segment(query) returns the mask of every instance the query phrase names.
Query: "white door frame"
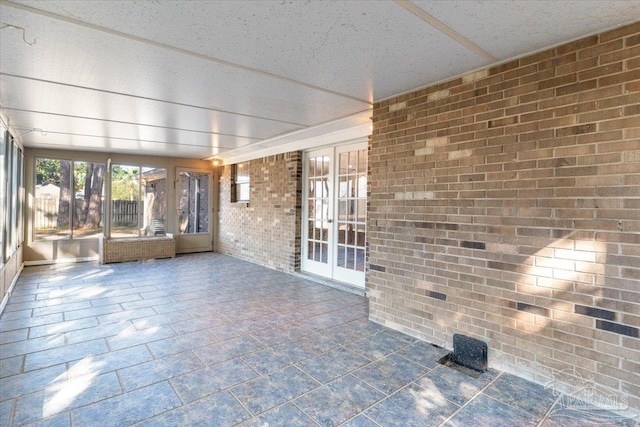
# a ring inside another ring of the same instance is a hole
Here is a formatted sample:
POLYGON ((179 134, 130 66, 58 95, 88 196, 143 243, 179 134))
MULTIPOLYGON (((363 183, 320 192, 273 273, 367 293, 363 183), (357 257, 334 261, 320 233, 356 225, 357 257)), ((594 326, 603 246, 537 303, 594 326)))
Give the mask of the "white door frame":
POLYGON ((365 283, 365 273, 346 269, 338 266, 337 260, 338 254, 338 193, 339 189, 337 168, 336 164, 339 160, 339 153, 367 149, 367 141, 363 141, 341 145, 328 147, 305 152, 303 158, 303 188, 301 248, 301 269, 307 272, 350 284, 364 289, 365 283), (329 156, 328 180, 329 188, 328 213, 324 215, 328 221, 318 220, 320 226, 327 226, 328 238, 327 244, 326 263, 321 261, 325 259, 317 261, 309 259, 309 159, 316 156, 329 156))

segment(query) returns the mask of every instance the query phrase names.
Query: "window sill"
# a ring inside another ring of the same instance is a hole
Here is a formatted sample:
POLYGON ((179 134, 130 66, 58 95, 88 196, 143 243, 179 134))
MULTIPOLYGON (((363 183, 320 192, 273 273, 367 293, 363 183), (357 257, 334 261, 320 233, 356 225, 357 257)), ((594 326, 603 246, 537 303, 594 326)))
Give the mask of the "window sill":
POLYGON ((249 206, 249 202, 247 201, 240 201, 236 202, 231 202, 231 206, 234 207, 247 207, 249 206))

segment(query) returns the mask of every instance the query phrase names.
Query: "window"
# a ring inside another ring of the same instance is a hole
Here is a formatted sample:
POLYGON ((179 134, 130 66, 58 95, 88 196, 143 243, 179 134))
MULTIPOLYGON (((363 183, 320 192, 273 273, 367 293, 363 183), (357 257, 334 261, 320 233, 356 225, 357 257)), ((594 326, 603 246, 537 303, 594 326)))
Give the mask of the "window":
POLYGON ((36 181, 34 208, 35 240, 48 240, 95 237, 102 233, 103 229, 104 176, 106 168, 105 164, 66 160, 43 158, 36 158, 36 181))
POLYGON ((5 259, 4 252, 6 235, 5 237, 5 229, 4 222, 6 210, 6 197, 7 187, 6 183, 7 171, 6 155, 7 147, 7 140, 9 139, 9 135, 4 126, 0 126, 0 264, 4 263, 5 259))
POLYGON ((24 157, 23 152, 17 141, 13 138, 4 125, 0 123, 0 266, 9 259, 23 241, 24 184, 24 157))
POLYGON ((119 165, 115 164, 112 168, 111 175, 111 237, 132 237, 166 235, 167 184, 167 176, 166 169, 126 165, 119 165))
POLYGON ((249 202, 250 194, 250 162, 245 162, 232 165, 232 179, 231 198, 231 202, 249 202))
POLYGON ((23 243, 24 239, 24 212, 25 198, 24 167, 24 154, 21 149, 18 161, 18 186, 19 190, 18 199, 18 215, 17 213, 18 221, 18 234, 18 244, 19 246, 23 243))
POLYGON ((75 205, 73 210, 74 216, 72 223, 72 237, 82 237, 96 236, 103 233, 104 219, 103 209, 104 195, 103 190, 106 165, 102 163, 94 163, 79 161, 73 162, 73 183, 74 193, 73 200, 75 205))

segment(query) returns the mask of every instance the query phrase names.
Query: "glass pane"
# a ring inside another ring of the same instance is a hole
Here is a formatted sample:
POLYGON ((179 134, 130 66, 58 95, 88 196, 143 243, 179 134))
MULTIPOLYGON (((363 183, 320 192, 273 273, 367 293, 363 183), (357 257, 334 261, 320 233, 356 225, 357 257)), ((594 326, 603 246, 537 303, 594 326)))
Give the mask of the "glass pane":
POLYGON ((366 198, 367 196, 367 178, 365 174, 364 176, 362 176, 358 177, 358 190, 357 197, 362 198, 366 198))
POLYGON ((307 259, 312 260, 314 259, 314 245, 312 241, 308 242, 308 248, 307 259))
POLYGON ((365 224, 357 224, 356 227, 356 240, 355 244, 360 247, 365 247, 365 224))
POLYGON ((349 269, 354 270, 355 268, 355 249, 347 246, 346 251, 347 251, 346 258, 346 268, 349 269))
POLYGON ((356 151, 352 151, 354 152, 349 152, 349 173, 353 174, 357 172, 358 162, 358 152, 356 151))
POLYGON ((322 218, 323 206, 323 200, 321 199, 315 199, 314 202, 314 208, 315 206, 314 213, 314 219, 320 219, 322 218))
POLYGON ((350 223, 347 227, 347 244, 351 245, 355 245, 356 241, 356 235, 354 226, 355 225, 350 223))
POLYGON ((139 236, 142 225, 139 219, 142 210, 140 192, 140 168, 136 166, 118 165, 113 165, 111 179, 111 195, 112 199, 111 214, 111 233, 112 237, 126 237, 139 236))
POLYGON ((166 231, 167 186, 166 169, 162 168, 153 168, 143 167, 141 177, 141 192, 143 204, 143 227, 142 234, 146 236, 165 235, 166 231))
POLYGON ((237 188, 238 194, 239 192, 239 198, 236 200, 245 201, 249 201, 250 199, 250 184, 248 183, 241 183, 243 184, 238 184, 237 188))
POLYGON ((312 199, 311 198, 308 202, 309 207, 308 208, 308 218, 312 219, 315 218, 315 201, 312 199))
POLYGON ((340 175, 344 175, 348 173, 349 171, 349 164, 348 153, 341 153, 339 159, 339 173, 340 175))
POLYGON ((323 178, 320 182, 321 187, 321 191, 319 193, 321 197, 326 198, 329 196, 328 180, 325 178, 323 178))
POLYGON ((320 262, 325 263, 325 265, 328 261, 328 246, 326 243, 322 243, 324 244, 321 244, 321 253, 320 262))
POLYGON ((338 221, 342 221, 346 220, 347 214, 347 204, 348 204, 347 200, 339 200, 338 203, 338 221))
POLYGON ((327 176, 329 173, 329 156, 324 156, 322 157, 323 165, 323 170, 322 174, 323 176, 327 176))
POLYGON ((367 154, 367 150, 362 150, 358 151, 358 165, 357 172, 359 173, 366 174, 367 170, 366 168, 367 154))
POLYGON ((313 260, 316 261, 320 262, 321 260, 321 244, 316 242, 315 244, 314 242, 314 253, 313 260))
POLYGON ((328 224, 324 221, 323 220, 320 230, 320 240, 324 242, 327 242, 329 233, 328 232, 328 224))
POLYGON ((340 176, 339 178, 338 191, 338 197, 342 198, 346 198, 348 194, 348 178, 345 176, 340 176))
POLYGON ((356 252, 355 269, 358 271, 364 271, 365 259, 365 250, 363 249, 357 249, 356 252))
POLYGON ((310 158, 309 160, 309 164, 308 177, 312 177, 315 176, 316 164, 316 159, 314 158, 310 158))
POLYGON ((71 162, 52 159, 36 159, 36 180, 34 206, 34 219, 35 239, 43 239, 52 240, 70 237, 71 176, 71 162))
POLYGON ((345 244, 346 242, 346 229, 345 225, 340 225, 340 229, 338 231, 338 243, 341 244, 345 244))
POLYGON ((345 258, 346 254, 346 250, 345 246, 339 245, 337 249, 338 253, 337 254, 337 265, 340 267, 345 267, 346 265, 346 260, 345 258))
POLYGON ((356 200, 354 199, 349 199, 348 201, 348 205, 347 220, 350 221, 355 221, 356 219, 356 200))
MULTIPOLYGON (((4 222, 5 215, 6 193, 6 169, 5 164, 6 142, 7 134, 6 130, 0 122, 0 225, 4 222)), ((0 226, 0 264, 4 263, 4 253, 2 253, 4 249, 4 227, 0 226)))
POLYGON ((17 247, 18 237, 20 231, 18 228, 18 213, 19 194, 18 177, 20 172, 19 165, 20 150, 16 141, 12 139, 12 151, 11 160, 12 164, 11 169, 11 175, 9 179, 11 186, 11 192, 9 193, 11 200, 10 211, 11 213, 10 217, 11 221, 8 227, 10 227, 10 231, 7 248, 7 256, 11 255, 17 247))
POLYGON ((358 199, 357 202, 357 221, 360 222, 365 222, 366 220, 366 199, 358 199))
MULTIPOLYGON (((19 183, 19 195, 17 215, 18 217, 18 245, 22 244, 24 240, 24 218, 25 208, 24 210, 25 202, 25 185, 24 181, 25 177, 24 168, 24 153, 20 149, 19 166, 19 173, 18 177, 19 183)), ((0 182, 2 182, 1 178, 0 182)))
POLYGON ((73 238, 77 238, 96 237, 102 233, 103 229, 103 223, 104 179, 106 168, 105 164, 81 162, 76 161, 74 164, 74 201, 75 206, 73 214, 73 238))
POLYGON ((236 183, 246 183, 250 182, 250 171, 249 162, 244 162, 246 163, 240 163, 236 165, 236 183))
POLYGON ((179 205, 180 213, 178 230, 180 234, 208 233, 209 229, 209 189, 210 175, 206 173, 191 172, 181 171, 179 175, 179 189, 180 193, 179 205))

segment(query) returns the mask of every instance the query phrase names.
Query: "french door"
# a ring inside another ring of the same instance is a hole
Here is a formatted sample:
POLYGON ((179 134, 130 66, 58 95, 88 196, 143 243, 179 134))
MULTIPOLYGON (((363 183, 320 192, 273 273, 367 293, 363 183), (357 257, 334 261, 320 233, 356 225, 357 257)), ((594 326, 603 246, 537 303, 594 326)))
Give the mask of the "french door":
POLYGON ((212 251, 212 225, 210 219, 212 208, 212 178, 211 171, 181 168, 176 168, 177 219, 178 223, 177 248, 177 253, 212 251))
POLYGON ((305 153, 303 223, 302 270, 359 287, 364 287, 365 245, 366 237, 367 165, 367 143, 361 143, 345 146, 312 151, 305 153))

